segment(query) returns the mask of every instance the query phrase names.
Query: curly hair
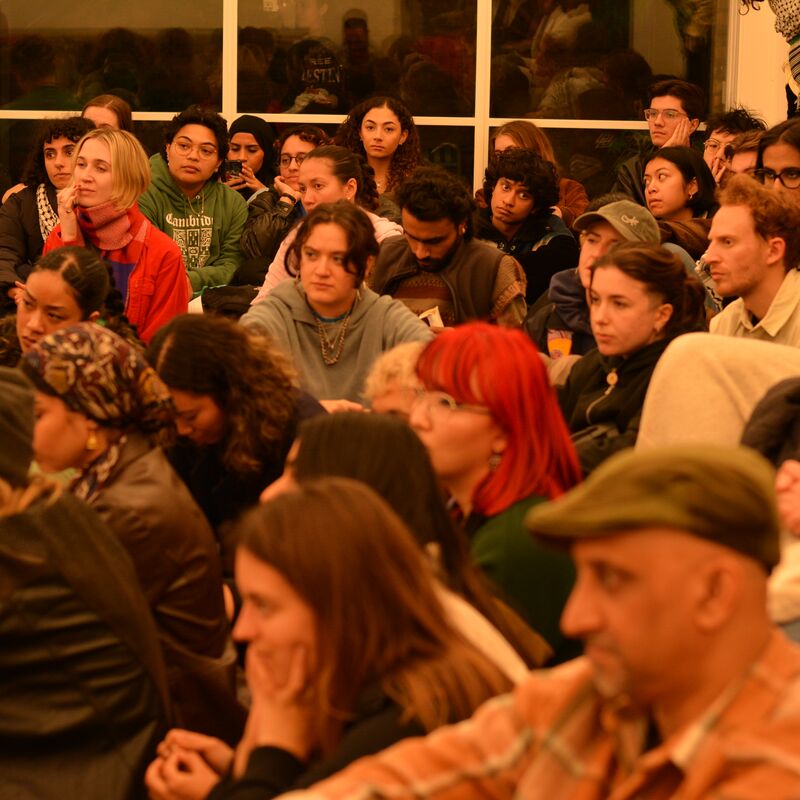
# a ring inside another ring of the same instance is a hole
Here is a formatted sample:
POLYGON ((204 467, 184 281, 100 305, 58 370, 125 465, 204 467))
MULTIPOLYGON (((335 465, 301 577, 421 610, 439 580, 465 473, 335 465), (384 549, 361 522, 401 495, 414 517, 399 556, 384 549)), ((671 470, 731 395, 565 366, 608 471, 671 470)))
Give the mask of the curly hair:
POLYGON ((328 161, 333 174, 343 185, 353 178, 356 182, 357 186, 355 201, 358 206, 373 212, 377 210, 379 202, 379 196, 373 170, 362 156, 346 148, 335 145, 325 145, 318 147, 306 154, 305 160, 322 159, 328 161))
POLYGON ((800 267, 800 207, 793 203, 788 203, 776 192, 762 185, 752 177, 747 175, 733 175, 717 196, 721 206, 734 205, 747 207, 752 216, 755 232, 764 240, 774 237, 783 239, 786 247, 784 259, 786 270, 800 267))
POLYGON ((366 153, 360 133, 363 120, 367 113, 376 108, 386 108, 396 116, 401 130, 407 134, 405 141, 399 144, 392 157, 388 172, 386 193, 394 190, 416 170, 423 162, 418 132, 411 113, 407 107, 398 99, 386 96, 378 96, 363 101, 353 108, 334 135, 334 143, 360 154, 366 159, 366 153))
POLYGON ((534 199, 534 208, 530 214, 531 218, 541 218, 549 216, 552 212, 552 207, 557 204, 559 196, 558 180, 555 166, 532 151, 518 148, 510 148, 496 155, 486 168, 483 186, 486 203, 491 207, 492 195, 497 182, 502 178, 520 183, 529 190, 534 199))
POLYGON ((222 444, 224 467, 239 475, 257 472, 266 462, 283 457, 283 442, 293 435, 296 421, 294 373, 285 357, 266 339, 250 333, 229 319, 214 315, 185 314, 174 318, 155 334, 146 352, 146 357, 168 388, 211 397, 223 414, 225 422, 222 444))
POLYGON ((473 215, 475 210, 475 202, 465 184, 458 178, 440 167, 423 166, 418 168, 411 177, 400 186, 396 195, 398 205, 418 219, 427 222, 449 219, 456 227, 463 224, 465 228, 463 239, 468 242, 474 235, 473 215))
POLYGON ((43 183, 48 185, 50 181, 46 169, 44 159, 44 149, 45 145, 59 138, 65 138, 76 143, 89 131, 95 128, 94 123, 90 120, 74 116, 66 118, 43 120, 39 128, 37 137, 29 154, 27 164, 20 180, 27 186, 36 186, 43 183))
POLYGON ((379 249, 372 222, 357 205, 344 201, 333 203, 324 203, 314 208, 301 224, 287 254, 286 261, 287 271, 292 275, 298 274, 302 249, 314 228, 321 224, 335 224, 346 234, 347 250, 344 255, 345 262, 344 267, 345 271, 353 275, 356 288, 360 286, 364 279, 371 261, 377 257, 379 249))
MULTIPOLYGON (((180 129, 187 125, 200 125, 205 127, 213 133, 217 144, 217 158, 221 161, 219 170, 222 170, 229 148, 229 139, 227 122, 220 114, 199 105, 192 105, 180 113, 174 116, 172 120, 164 126, 164 146, 170 145, 180 129)), ((165 150, 162 150, 162 157, 166 158, 165 150)))
POLYGON ((331 143, 331 140, 327 133, 318 126, 305 124, 288 127, 281 133, 279 137, 273 144, 273 148, 275 152, 275 159, 278 160, 282 152, 283 147, 288 139, 294 135, 304 142, 310 143, 317 147, 331 143))

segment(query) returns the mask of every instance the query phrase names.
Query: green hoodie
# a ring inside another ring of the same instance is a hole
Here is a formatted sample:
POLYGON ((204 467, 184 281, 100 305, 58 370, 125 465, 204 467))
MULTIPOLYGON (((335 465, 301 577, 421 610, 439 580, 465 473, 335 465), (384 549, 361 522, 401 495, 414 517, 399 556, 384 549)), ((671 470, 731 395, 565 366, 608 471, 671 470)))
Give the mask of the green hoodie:
POLYGON ((166 161, 159 153, 150 158, 152 180, 148 190, 139 198, 139 206, 142 212, 153 224, 172 238, 179 245, 193 290, 197 294, 207 287, 227 285, 241 262, 242 256, 239 244, 247 217, 247 204, 240 195, 214 178, 208 181, 201 192, 190 202, 169 173, 166 161))

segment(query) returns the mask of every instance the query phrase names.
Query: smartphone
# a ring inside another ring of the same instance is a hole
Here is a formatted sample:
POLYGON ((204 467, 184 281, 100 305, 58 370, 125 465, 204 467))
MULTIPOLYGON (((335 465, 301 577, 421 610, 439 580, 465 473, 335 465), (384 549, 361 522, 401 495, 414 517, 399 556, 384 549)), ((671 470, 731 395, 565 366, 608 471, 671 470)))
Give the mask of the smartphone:
POLYGON ((242 172, 243 161, 239 160, 225 160, 224 162, 223 169, 226 179, 233 177, 240 176, 242 172))

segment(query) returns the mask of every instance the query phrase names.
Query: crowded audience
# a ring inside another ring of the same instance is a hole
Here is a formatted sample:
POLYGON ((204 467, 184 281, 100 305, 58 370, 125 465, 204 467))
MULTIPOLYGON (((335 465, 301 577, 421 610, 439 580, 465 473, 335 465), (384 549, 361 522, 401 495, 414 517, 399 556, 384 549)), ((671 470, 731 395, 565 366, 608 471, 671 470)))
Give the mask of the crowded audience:
MULTIPOLYGON (((642 120, 638 146, 614 149, 603 167, 555 129, 514 118, 488 132, 488 160, 459 145, 426 142, 437 126, 419 119, 453 103, 464 112, 465 63, 444 34, 455 21, 436 14, 428 47, 393 43, 400 71, 374 55, 365 14, 347 11, 343 51, 321 37, 302 39, 274 63, 277 41, 242 31, 239 50, 253 75, 242 114, 220 115, 227 103, 166 99, 161 147, 140 141, 136 92, 107 86, 108 56, 87 73, 73 116, 48 112, 0 205, 0 686, 0 797, 21 800, 257 800, 291 793, 294 798, 597 800, 644 798, 796 800, 800 790, 800 118, 767 127, 755 109, 724 108, 691 77, 648 74, 643 85, 629 88, 611 56, 592 65, 591 37, 613 33, 587 3, 556 0, 532 16, 503 0, 492 15, 521 29, 502 38, 504 79, 523 86, 518 117, 603 105, 642 120), (277 109, 310 118, 278 121, 277 109)), ((165 41, 154 70, 180 77, 178 50, 190 55, 177 31, 165 41)), ((786 3, 770 3, 793 46, 800 32, 788 26, 786 3)))

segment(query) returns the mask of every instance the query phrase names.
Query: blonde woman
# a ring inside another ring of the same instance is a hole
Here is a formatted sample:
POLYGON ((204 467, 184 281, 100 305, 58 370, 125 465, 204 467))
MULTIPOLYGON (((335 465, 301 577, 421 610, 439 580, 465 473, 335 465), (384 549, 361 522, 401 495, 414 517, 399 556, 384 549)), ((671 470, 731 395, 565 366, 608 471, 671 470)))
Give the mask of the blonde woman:
POLYGON ((150 183, 150 170, 147 157, 139 141, 129 132, 103 127, 88 131, 78 143, 73 157, 72 178, 68 185, 58 193, 58 223, 45 242, 44 253, 65 245, 91 246, 109 263, 116 285, 123 297, 126 317, 135 325, 142 340, 148 342, 156 330, 175 316, 187 311, 190 289, 180 250, 171 238, 153 226, 138 209, 137 202, 150 183))

